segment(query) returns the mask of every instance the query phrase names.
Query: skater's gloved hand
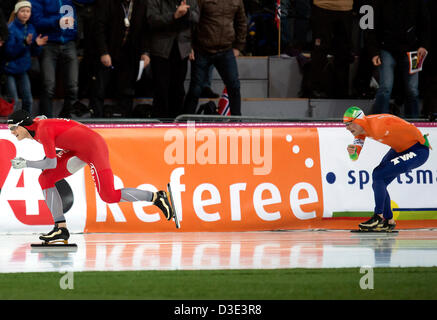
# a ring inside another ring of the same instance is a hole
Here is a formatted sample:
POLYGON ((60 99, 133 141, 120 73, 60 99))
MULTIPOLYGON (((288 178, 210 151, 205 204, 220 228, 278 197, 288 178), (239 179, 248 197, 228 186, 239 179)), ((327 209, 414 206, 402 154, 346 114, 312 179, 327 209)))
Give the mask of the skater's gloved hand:
POLYGON ((26 160, 20 157, 19 157, 11 160, 12 167, 15 169, 22 169, 27 167, 26 160))
POLYGON ((350 159, 354 161, 356 161, 358 159, 357 146, 353 145, 348 145, 347 150, 349 154, 350 159))

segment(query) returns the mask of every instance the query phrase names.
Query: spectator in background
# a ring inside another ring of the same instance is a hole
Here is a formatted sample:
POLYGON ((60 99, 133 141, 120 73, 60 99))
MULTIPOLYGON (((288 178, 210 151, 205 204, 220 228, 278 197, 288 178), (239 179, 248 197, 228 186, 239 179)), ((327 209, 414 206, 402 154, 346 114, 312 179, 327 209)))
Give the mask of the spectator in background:
POLYGON ((280 0, 281 10, 281 17, 280 21, 281 25, 281 52, 284 52, 283 48, 286 48, 292 44, 293 39, 293 35, 294 29, 292 25, 292 17, 294 9, 294 1, 290 0, 280 0))
POLYGON ((246 17, 242 0, 228 1, 218 1, 214 2, 202 0, 198 0, 200 15, 199 23, 194 34, 193 45, 194 51, 191 57, 192 61, 191 70, 191 78, 189 91, 187 95, 184 107, 185 113, 195 113, 199 98, 203 89, 203 85, 207 78, 210 66, 214 65, 223 81, 226 87, 229 97, 230 109, 232 115, 241 115, 241 101, 240 84, 236 59, 244 48, 246 39, 247 28, 246 17))
POLYGON ((307 45, 310 31, 311 5, 312 0, 294 0, 295 12, 295 16, 293 38, 293 42, 295 46, 299 49, 305 49, 307 45))
MULTIPOLYGON (((3 58, 4 45, 7 40, 8 36, 8 27, 6 23, 6 20, 3 13, 2 9, 0 7, 0 62, 1 60, 2 62, 3 58)), ((0 96, 2 93, 2 85, 3 83, 2 79, 4 75, 2 70, 0 67, 0 96)))
POLYGON ((303 51, 308 50, 311 46, 310 32, 311 30, 310 24, 311 12, 311 8, 312 0, 291 0, 288 9, 288 17, 284 17, 285 11, 281 7, 282 11, 281 22, 283 17, 287 21, 284 25, 283 21, 281 25, 289 29, 290 34, 290 38, 284 52, 285 53, 290 56, 297 56, 303 51), (289 27, 286 27, 288 23, 289 27))
POLYGON ((91 87, 96 77, 97 71, 96 69, 97 65, 95 62, 97 58, 95 47, 94 33, 95 23, 95 0, 85 0, 81 3, 75 0, 73 0, 74 4, 76 5, 78 21, 78 43, 77 47, 78 51, 78 55, 82 57, 79 64, 79 81, 78 79, 79 87, 79 99, 83 97, 90 98, 91 92, 91 87))
POLYGON ((6 85, 8 97, 15 101, 14 111, 18 110, 17 109, 19 97, 18 92, 21 92, 22 102, 22 108, 31 114, 33 99, 32 100, 31 84, 27 72, 31 66, 31 57, 40 54, 40 46, 47 44, 48 36, 37 35, 34 26, 28 23, 31 15, 31 3, 28 1, 19 1, 15 6, 14 12, 15 16, 14 20, 9 23, 9 36, 5 46, 5 61, 2 66, 7 78, 6 85))
POLYGON ((375 98, 374 109, 374 113, 388 113, 390 100, 394 81, 394 73, 396 65, 399 66, 403 81, 405 92, 405 116, 410 118, 419 116, 419 105, 418 74, 409 74, 409 60, 406 52, 417 51, 420 58, 426 55, 429 45, 430 38, 429 25, 429 13, 426 7, 426 0, 375 0, 371 3, 374 9, 375 20, 374 18, 375 28, 367 31, 367 43, 373 65, 379 68, 379 87, 375 98))
POLYGON ((1 0, 0 3, 0 10, 1 8, 6 19, 8 19, 13 12, 14 10, 15 5, 17 1, 18 0, 1 0))
POLYGON ((430 117, 434 122, 437 117, 437 0, 429 0, 428 3, 429 7, 428 12, 430 13, 431 29, 430 39, 431 39, 429 55, 426 59, 426 61, 424 64, 424 78, 425 82, 424 89, 423 114, 430 117))
POLYGON ((317 98, 347 98, 349 90, 349 66, 351 62, 351 40, 352 18, 353 0, 315 0, 312 9, 311 25, 312 23, 313 49, 310 75, 311 87, 311 96, 317 98), (332 68, 330 66, 332 59, 332 68))
POLYGON ((209 98, 211 99, 218 98, 221 96, 220 95, 212 90, 212 80, 214 67, 215 66, 211 65, 208 71, 208 76, 204 84, 202 92, 200 96, 202 98, 209 98))
POLYGON ((43 49, 40 58, 40 65, 42 81, 42 88, 40 98, 40 112, 50 118, 57 115, 54 114, 52 98, 54 98, 56 85, 56 70, 58 66, 62 67, 63 82, 64 88, 64 104, 59 116, 69 118, 71 106, 77 101, 78 89, 78 59, 76 47, 77 29, 77 23, 76 10, 75 6, 71 0, 61 0, 57 1, 49 0, 31 0, 33 12, 30 22, 35 26, 37 33, 48 37, 48 43, 43 49))
POLYGON ((184 82, 186 77, 189 55, 192 49, 192 27, 199 22, 199 11, 196 0, 181 1, 167 0, 162 1, 156 0, 149 0, 148 7, 147 19, 151 29, 151 58, 152 76, 155 83, 153 101, 154 108, 158 113, 160 117, 167 118, 174 118, 182 113, 185 94, 184 82))
POLYGON ((150 63, 148 48, 148 40, 149 32, 147 28, 146 15, 146 0, 97 0, 96 13, 96 27, 95 38, 99 59, 99 68, 97 78, 97 91, 95 104, 96 108, 95 113, 95 117, 102 117, 104 112, 103 107, 106 89, 112 77, 115 77, 116 87, 116 99, 120 108, 120 112, 123 117, 130 117, 133 109, 134 87, 139 69, 140 60, 144 61, 144 68, 150 63))
POLYGON ((365 32, 364 28, 360 27, 360 20, 366 18, 369 13, 366 11, 360 12, 361 8, 366 8, 364 6, 369 4, 369 0, 354 0, 353 19, 352 41, 353 45, 352 46, 355 57, 355 62, 354 69, 351 70, 352 81, 352 95, 354 98, 367 99, 372 99, 375 95, 375 89, 372 87, 376 80, 374 78, 376 72, 373 67, 364 39, 365 32))

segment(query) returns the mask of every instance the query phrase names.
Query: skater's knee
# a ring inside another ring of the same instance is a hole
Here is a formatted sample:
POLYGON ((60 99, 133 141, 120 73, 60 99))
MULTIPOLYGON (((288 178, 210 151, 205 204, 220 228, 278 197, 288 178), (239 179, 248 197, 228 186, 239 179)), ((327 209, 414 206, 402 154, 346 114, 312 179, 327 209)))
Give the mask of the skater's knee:
POLYGON ((373 182, 380 180, 383 180, 384 179, 384 175, 382 170, 378 168, 375 168, 372 172, 372 178, 373 182))
POLYGON ((55 187, 55 182, 57 182, 53 176, 51 175, 49 171, 43 171, 43 172, 39 177, 38 181, 42 189, 48 189, 54 187, 55 187))
POLYGON ((66 166, 69 173, 73 174, 81 169, 86 166, 86 162, 82 161, 82 160, 75 156, 73 156, 67 161, 67 165, 66 166))
POLYGON ((101 199, 105 202, 108 203, 116 203, 120 202, 121 198, 121 191, 119 190, 101 190, 99 194, 101 199))

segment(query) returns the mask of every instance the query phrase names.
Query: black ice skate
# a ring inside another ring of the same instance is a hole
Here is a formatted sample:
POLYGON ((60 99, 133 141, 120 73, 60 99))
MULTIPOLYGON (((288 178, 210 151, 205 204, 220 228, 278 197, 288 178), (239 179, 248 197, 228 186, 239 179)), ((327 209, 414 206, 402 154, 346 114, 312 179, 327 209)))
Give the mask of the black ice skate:
POLYGON ((389 223, 388 220, 384 219, 383 223, 378 225, 375 231, 388 232, 396 232, 398 231, 394 231, 395 226, 396 228, 396 223, 392 224, 389 223))
POLYGON ((166 219, 169 220, 174 217, 174 212, 169 200, 168 193, 162 190, 157 192, 156 192, 154 201, 153 202, 154 205, 161 209, 166 219))
POLYGON ((61 248, 68 247, 74 249, 78 248, 76 244, 68 244, 68 240, 70 236, 68 229, 64 227, 60 227, 56 223, 54 227, 49 233, 43 234, 38 238, 44 242, 37 244, 31 244, 31 248, 61 248))
POLYGON ((370 219, 364 222, 359 224, 359 226, 360 230, 367 231, 373 231, 377 229, 375 228, 381 227, 383 224, 384 219, 379 216, 380 215, 374 214, 370 219))
POLYGON ((67 228, 63 227, 58 227, 58 224, 55 224, 54 228, 48 233, 42 235, 38 238, 48 244, 57 243, 61 243, 68 244, 68 240, 70 236, 69 232, 68 232, 67 228))
POLYGON ((394 231, 396 224, 391 224, 385 219, 376 214, 374 214, 370 219, 364 222, 359 224, 359 229, 357 230, 353 230, 350 232, 361 232, 365 233, 366 232, 372 232, 391 233, 396 233, 399 231, 394 231))

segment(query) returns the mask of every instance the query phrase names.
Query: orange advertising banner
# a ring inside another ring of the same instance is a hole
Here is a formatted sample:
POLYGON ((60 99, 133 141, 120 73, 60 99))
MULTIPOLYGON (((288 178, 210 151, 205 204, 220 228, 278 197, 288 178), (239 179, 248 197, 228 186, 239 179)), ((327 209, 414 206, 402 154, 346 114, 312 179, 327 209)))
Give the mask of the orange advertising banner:
MULTIPOLYGON (((237 231, 317 228, 323 225, 323 196, 318 132, 316 127, 303 128, 258 126, 200 126, 189 123, 185 125, 128 129, 124 128, 95 128, 105 139, 108 144, 116 188, 131 187, 153 191, 165 189, 170 181, 181 225, 180 231, 188 232, 207 231, 237 231)), ((145 202, 105 204, 97 194, 88 166, 85 171, 85 185, 87 204, 87 218, 84 232, 161 232, 176 231, 174 223, 165 220, 157 207, 145 202)))
MULTIPOLYGON (((166 221, 159 209, 149 202, 125 202, 108 204, 102 201, 97 192, 88 166, 62 181, 58 189, 65 202, 64 212, 71 232, 207 232, 310 229, 357 229, 358 224, 372 215, 375 207, 372 178, 372 173, 390 147, 368 138, 358 161, 351 161, 345 148, 353 139, 342 123, 237 123, 197 124, 188 122, 181 124, 89 124, 107 141, 115 188, 137 188, 151 191, 164 190, 170 182, 181 227, 177 230, 173 221, 166 221)), ((47 225, 54 223, 38 182, 40 170, 28 169, 17 170, 10 168, 13 157, 36 160, 44 158, 44 150, 37 141, 28 141, 24 149, 7 128, 0 125, 0 151, 3 156, 0 160, 0 232, 46 232, 47 225)), ((425 164, 394 179, 389 188, 392 212, 398 229, 437 228, 437 154, 432 150, 425 164)), ((437 123, 416 123, 417 128, 428 135, 429 142, 437 141, 437 123)))

